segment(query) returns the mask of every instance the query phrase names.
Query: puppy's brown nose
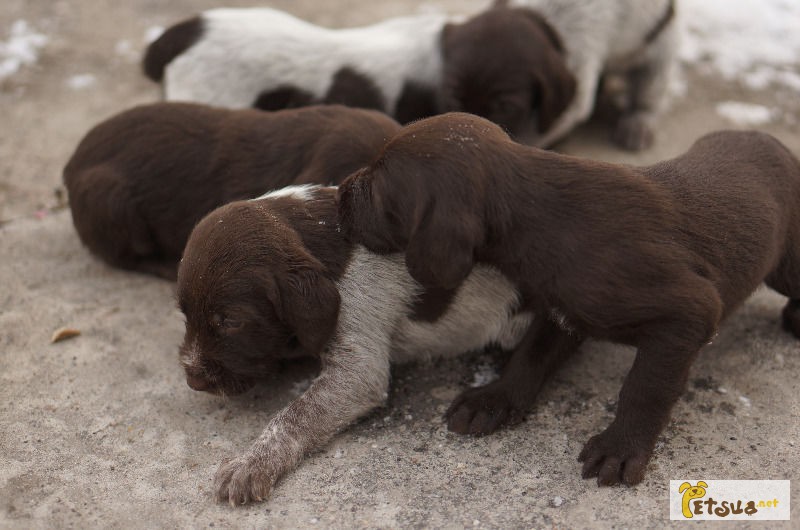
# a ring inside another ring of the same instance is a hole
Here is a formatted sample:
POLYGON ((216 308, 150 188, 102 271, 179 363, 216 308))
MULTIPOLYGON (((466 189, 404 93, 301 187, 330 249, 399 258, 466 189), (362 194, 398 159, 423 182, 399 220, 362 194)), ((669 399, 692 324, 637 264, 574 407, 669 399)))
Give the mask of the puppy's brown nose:
POLYGON ((197 376, 187 375, 186 379, 188 386, 194 390, 199 391, 206 391, 210 389, 212 385, 207 379, 197 376))

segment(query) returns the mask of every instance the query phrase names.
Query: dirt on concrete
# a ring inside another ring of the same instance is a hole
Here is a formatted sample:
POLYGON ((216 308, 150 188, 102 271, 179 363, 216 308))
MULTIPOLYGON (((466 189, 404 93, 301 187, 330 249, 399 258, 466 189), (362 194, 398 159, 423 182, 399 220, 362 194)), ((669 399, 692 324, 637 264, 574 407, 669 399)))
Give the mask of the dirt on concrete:
MULTIPOLYGON (((159 99, 159 88, 141 75, 138 63, 149 27, 165 26, 215 4, 210 1, 4 0, 0 13, 0 39, 15 20, 23 19, 50 39, 37 62, 0 83, 0 475, 0 528, 170 527, 277 528, 333 527, 556 528, 661 527, 668 525, 669 479, 800 479, 800 343, 779 328, 782 297, 762 289, 724 325, 716 341, 702 352, 692 370, 689 386, 660 441, 644 482, 635 488, 598 488, 592 480, 581 480, 577 456, 585 440, 611 422, 618 390, 634 355, 632 349, 604 343, 588 343, 577 358, 550 381, 524 423, 480 439, 449 434, 441 418, 448 403, 488 364, 503 362, 499 357, 479 353, 454 360, 396 367, 388 404, 341 434, 279 483, 268 502, 233 509, 213 502, 210 482, 220 461, 245 449, 279 408, 299 393, 314 375, 313 365, 293 366, 241 397, 224 400, 188 389, 176 357, 184 326, 169 282, 108 268, 84 249, 56 195, 65 162, 83 135, 97 122, 130 106, 159 99), (51 333, 64 326, 80 330, 80 336, 51 345, 51 333), (87 73, 93 76, 88 84, 69 81, 87 73)), ((782 111, 772 122, 761 127, 800 154, 800 98, 783 88, 752 92, 738 84, 687 69, 688 95, 676 99, 657 132, 657 146, 641 154, 622 153, 611 145, 601 116, 557 147, 566 153, 626 163, 647 163, 679 154, 704 132, 733 126, 714 111, 716 102, 730 100, 759 103, 782 111)), ((483 2, 452 0, 443 2, 342 0, 327 2, 284 0, 269 3, 325 26, 359 25, 421 9, 441 8, 453 12, 474 12, 483 2)))

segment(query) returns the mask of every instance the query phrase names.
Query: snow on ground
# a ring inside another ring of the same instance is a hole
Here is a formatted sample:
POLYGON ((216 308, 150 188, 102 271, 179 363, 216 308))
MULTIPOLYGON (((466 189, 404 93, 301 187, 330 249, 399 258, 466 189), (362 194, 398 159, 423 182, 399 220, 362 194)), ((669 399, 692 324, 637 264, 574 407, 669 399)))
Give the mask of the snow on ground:
POLYGON ((74 90, 81 90, 90 87, 96 83, 96 76, 89 73, 79 74, 69 77, 66 81, 67 86, 74 90))
POLYGON ((13 75, 19 71, 22 66, 29 66, 36 63, 38 59, 38 50, 48 42, 48 38, 44 35, 38 33, 31 28, 26 20, 21 19, 12 24, 7 41, 0 41, 0 81, 13 75))
POLYGON ((162 26, 150 26, 145 32, 143 40, 148 44, 152 43, 161 36, 164 32, 166 28, 162 26))
POLYGON ((781 85, 800 90, 800 74, 797 69, 800 62, 800 0, 680 0, 679 6, 682 22, 686 30, 681 45, 680 57, 684 62, 704 65, 728 80, 738 79, 748 87, 757 90, 765 89, 771 85, 781 85))
POLYGON ((776 116, 776 112, 772 109, 762 105, 733 101, 727 101, 716 104, 716 113, 735 124, 742 126, 756 126, 765 124, 769 122, 776 116))
POLYGON ((484 359, 478 366, 474 373, 473 378, 474 376, 473 382, 469 385, 473 388, 483 386, 493 381, 498 378, 498 374, 489 359, 484 359))

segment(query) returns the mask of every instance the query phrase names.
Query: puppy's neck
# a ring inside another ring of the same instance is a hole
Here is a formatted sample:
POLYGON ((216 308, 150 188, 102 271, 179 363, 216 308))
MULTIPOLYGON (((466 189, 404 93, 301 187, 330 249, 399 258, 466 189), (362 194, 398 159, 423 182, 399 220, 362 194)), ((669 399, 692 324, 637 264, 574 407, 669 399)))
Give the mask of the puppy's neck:
POLYGON ((299 236, 308 252, 314 256, 326 266, 330 279, 337 280, 343 273, 352 251, 352 246, 346 239, 339 225, 336 198, 337 187, 307 186, 290 186, 266 195, 261 198, 274 198, 279 202, 273 202, 273 208, 279 208, 282 215, 299 236))

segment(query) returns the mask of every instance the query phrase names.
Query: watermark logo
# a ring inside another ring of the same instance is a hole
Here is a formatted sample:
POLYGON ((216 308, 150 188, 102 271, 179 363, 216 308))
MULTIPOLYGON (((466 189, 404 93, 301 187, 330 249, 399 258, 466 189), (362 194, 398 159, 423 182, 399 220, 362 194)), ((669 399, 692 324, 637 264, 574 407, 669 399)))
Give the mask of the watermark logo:
POLYGON ((670 485, 670 520, 790 520, 790 480, 785 480, 671 480, 670 485))

